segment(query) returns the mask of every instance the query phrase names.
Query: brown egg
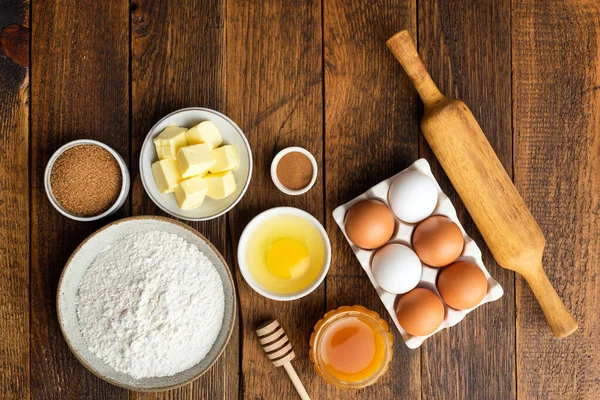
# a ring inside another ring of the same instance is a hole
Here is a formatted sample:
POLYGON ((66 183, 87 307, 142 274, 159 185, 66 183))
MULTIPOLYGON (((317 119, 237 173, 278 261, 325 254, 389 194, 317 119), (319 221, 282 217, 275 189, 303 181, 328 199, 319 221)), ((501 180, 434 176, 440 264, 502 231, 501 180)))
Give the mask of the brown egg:
POLYGON ((392 236, 394 232, 395 224, 394 218, 392 212, 385 204, 377 200, 369 199, 357 203, 350 208, 346 214, 345 219, 345 230, 350 240, 356 245, 365 249, 374 249, 383 246, 392 236))
POLYGON ((484 273, 476 264, 470 262, 460 261, 452 264, 441 271, 438 277, 437 283, 437 287, 443 300, 449 306, 456 309, 468 309, 474 307, 481 302, 487 291, 487 280, 484 273))
POLYGON ((396 307, 396 312, 399 323, 405 331, 414 336, 425 336, 431 334, 437 330, 443 321, 445 314, 444 306, 442 302, 436 294, 428 289, 420 288, 416 288, 400 297, 396 307))
POLYGON ((448 218, 443 216, 432 216, 419 223, 415 229, 412 236, 412 244, 414 250, 422 261, 426 264, 433 267, 442 267, 448 265, 456 260, 461 255, 464 245, 464 239, 460 228, 448 218))

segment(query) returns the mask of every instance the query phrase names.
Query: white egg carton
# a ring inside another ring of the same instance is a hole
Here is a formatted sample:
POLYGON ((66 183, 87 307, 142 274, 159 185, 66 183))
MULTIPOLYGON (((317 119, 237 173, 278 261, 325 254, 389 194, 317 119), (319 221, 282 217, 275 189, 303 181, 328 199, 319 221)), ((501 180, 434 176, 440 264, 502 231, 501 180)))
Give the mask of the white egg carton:
MULTIPOLYGON (((435 183, 438 193, 438 200, 436 208, 431 215, 442 215, 448 217, 460 227, 465 241, 463 251, 457 261, 470 261, 476 263, 484 273, 487 279, 488 290, 484 298, 477 306, 470 309, 462 310, 453 309, 445 304, 445 317, 440 327, 432 335, 441 330, 455 325, 463 319, 469 312, 485 303, 497 300, 504 294, 503 290, 499 283, 491 277, 483 263, 481 250, 477 245, 466 233, 457 217, 456 210, 448 197, 444 194, 432 173, 429 163, 424 159, 419 159, 406 169, 374 186, 358 197, 336 208, 332 214, 381 299, 408 347, 412 349, 418 348, 429 336, 413 336, 407 333, 398 322, 395 311, 397 300, 401 295, 392 294, 387 292, 378 285, 371 271, 370 263, 373 255, 378 249, 372 250, 365 250, 353 244, 347 236, 344 225, 344 220, 347 210, 359 201, 367 199, 377 199, 389 206, 388 197, 388 191, 393 181, 400 175, 409 171, 419 171, 430 177, 435 183)), ((412 233, 417 224, 406 223, 395 217, 396 226, 394 234, 388 243, 400 243, 412 248, 411 243, 412 233)), ((423 272, 418 287, 430 289, 441 298, 436 286, 437 274, 444 268, 433 268, 422 263, 423 272)))

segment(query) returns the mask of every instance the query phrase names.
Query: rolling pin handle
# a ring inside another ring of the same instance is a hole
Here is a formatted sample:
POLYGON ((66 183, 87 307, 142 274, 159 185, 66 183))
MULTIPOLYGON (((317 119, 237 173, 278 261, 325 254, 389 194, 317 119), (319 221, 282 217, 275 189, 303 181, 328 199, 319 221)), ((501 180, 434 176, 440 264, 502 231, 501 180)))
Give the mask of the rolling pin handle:
POLYGON ((439 90, 433 81, 421 59, 417 51, 415 44, 408 31, 404 30, 391 37, 387 42, 388 47, 400 63, 415 87, 425 106, 430 107, 446 98, 439 90))
POLYGON ((556 292, 546 275, 541 265, 537 268, 532 270, 532 273, 523 274, 523 276, 531 288, 540 305, 548 323, 554 335, 560 339, 570 335, 578 329, 578 325, 556 292))

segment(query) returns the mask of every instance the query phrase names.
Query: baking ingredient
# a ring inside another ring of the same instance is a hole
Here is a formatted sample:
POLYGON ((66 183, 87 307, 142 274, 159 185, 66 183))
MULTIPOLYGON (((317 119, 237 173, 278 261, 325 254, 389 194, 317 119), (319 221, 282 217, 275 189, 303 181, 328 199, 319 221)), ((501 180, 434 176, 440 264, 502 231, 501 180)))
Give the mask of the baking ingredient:
POLYGON ((81 333, 91 352, 114 369, 136 378, 169 376, 192 367, 203 359, 212 347, 221 329, 224 312, 224 293, 221 279, 214 266, 198 248, 177 235, 159 231, 147 231, 123 236, 101 251, 91 263, 81 281, 77 296, 77 312, 81 333))
POLYGON ((443 267, 453 262, 461 255, 464 245, 464 238, 459 226, 445 216, 432 216, 421 222, 415 229, 412 236, 412 242, 413 248, 421 260, 426 264, 433 267, 443 267))
POLYGON ((171 159, 165 159, 154 162, 152 165, 152 171, 157 188, 160 193, 172 193, 178 185, 182 178, 179 170, 176 161, 171 159))
POLYGON ((214 165, 209 169, 211 173, 217 173, 221 172, 230 171, 237 169, 239 165, 239 157, 237 151, 234 146, 230 145, 225 145, 211 151, 215 161, 214 165))
POLYGON ((71 214, 81 217, 92 217, 101 214, 109 209, 117 200, 122 188, 122 172, 118 163, 112 154, 105 149, 97 145, 77 145, 66 150, 57 158, 52 167, 50 175, 50 187, 53 195, 62 208, 71 214))
POLYGON ((478 265, 471 262, 460 261, 452 264, 442 270, 439 275, 437 281, 437 287, 441 297, 448 306, 457 309, 469 309, 475 307, 482 301, 486 294, 488 285, 484 272, 480 269, 478 265))
POLYGON ((349 316, 333 322, 325 331, 320 347, 321 358, 328 373, 344 381, 357 382, 368 378, 376 372, 384 360, 384 344, 382 336, 375 324, 368 319, 353 316, 349 316))
POLYGON ((383 202, 372 199, 367 199, 354 204, 347 212, 345 218, 345 227, 346 233, 351 242, 357 246, 366 249, 374 249, 382 246, 392 237, 395 227, 395 222, 393 214, 383 202))
POLYGON ((387 372, 392 356, 393 337, 390 333, 388 324, 375 312, 358 305, 353 306, 343 306, 327 312, 323 318, 317 322, 311 335, 309 357, 314 362, 316 371, 329 383, 341 388, 351 388, 358 389, 374 384, 381 376, 387 372))
POLYGON ((227 197, 233 193, 236 188, 236 184, 234 176, 231 171, 226 171, 228 172, 216 173, 217 174, 209 173, 203 178, 206 182, 207 187, 207 191, 206 195, 213 199, 222 199, 227 197))
POLYGON ((266 258, 266 263, 267 267, 272 274, 279 278, 288 280, 293 279, 297 279, 305 274, 309 268, 311 263, 310 255, 305 245, 300 240, 288 238, 283 238, 273 242, 267 251, 266 258))
POLYGON ((313 176, 313 166, 310 159, 303 153, 296 151, 291 151, 283 156, 277 164, 276 173, 278 179, 283 186, 291 190, 301 190, 309 185, 313 176))
POLYGON ((408 223, 416 223, 426 218, 432 214, 437 204, 438 198, 436 183, 426 175, 418 171, 408 171, 399 175, 392 183, 388 192, 388 196, 390 207, 396 216, 401 220, 408 223))
POLYGON ((172 125, 165 128, 154 140, 154 142, 159 159, 168 159, 175 160, 178 152, 180 148, 188 145, 186 138, 186 128, 181 127, 174 125, 172 125))
POLYGON ((151 167, 158 190, 162 193, 169 193, 174 192, 179 207, 184 210, 189 210, 201 206, 206 196, 218 200, 228 197, 236 190, 235 178, 231 172, 239 166, 239 156, 234 146, 230 145, 219 146, 222 142, 222 138, 215 124, 210 121, 204 121, 190 129, 173 126, 169 126, 154 140, 159 158, 151 167))
POLYGON ((386 291, 390 293, 397 294, 405 293, 416 287, 421 277, 422 271, 421 261, 413 250, 406 246, 398 243, 391 243, 386 245, 376 252, 372 259, 371 266, 373 275, 378 284, 386 291))
POLYGON ((186 138, 189 145, 200 144, 204 143, 208 145, 211 149, 217 148, 222 142, 222 138, 219 131, 214 122, 210 121, 204 121, 186 131, 186 138))
POLYGON ((175 194, 179 207, 183 210, 189 210, 201 206, 207 192, 207 183, 202 177, 198 176, 182 181, 175 189, 175 194))
POLYGON ((247 244, 246 257, 246 263, 250 273, 259 286, 270 292, 278 294, 288 294, 298 292, 310 286, 317 278, 324 266, 325 258, 325 247, 320 232, 308 221, 297 216, 286 214, 279 214, 267 219, 255 228, 247 244))
POLYGON ((398 321, 404 330, 411 335, 416 336, 426 336, 435 332, 440 326, 443 321, 445 314, 443 303, 435 293, 425 288, 416 288, 411 291, 401 296, 396 307, 396 313, 398 321))
POLYGON ((183 147, 177 152, 177 163, 183 179, 195 176, 201 176, 206 174, 216 161, 208 144, 197 144, 194 145, 183 147))

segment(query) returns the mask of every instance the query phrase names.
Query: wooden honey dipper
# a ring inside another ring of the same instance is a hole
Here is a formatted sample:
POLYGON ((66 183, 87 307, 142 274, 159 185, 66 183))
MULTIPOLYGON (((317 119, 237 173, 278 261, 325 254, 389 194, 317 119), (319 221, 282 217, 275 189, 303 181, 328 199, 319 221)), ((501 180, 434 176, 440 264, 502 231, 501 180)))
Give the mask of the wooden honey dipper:
POLYGON ((418 53, 409 32, 405 30, 396 34, 387 41, 387 45, 404 69, 414 85, 424 104, 424 115, 421 121, 421 128, 424 136, 469 212, 499 265, 521 274, 529 284, 540 305, 555 336, 562 339, 577 330, 577 324, 550 283, 542 267, 542 256, 545 245, 545 237, 515 187, 468 107, 461 101, 448 98, 440 92, 428 73, 418 53))
POLYGON ((311 400, 291 363, 295 356, 292 346, 288 338, 280 324, 277 320, 271 320, 264 323, 255 330, 261 345, 268 357, 273 363, 275 367, 279 367, 283 366, 302 400, 311 400))

